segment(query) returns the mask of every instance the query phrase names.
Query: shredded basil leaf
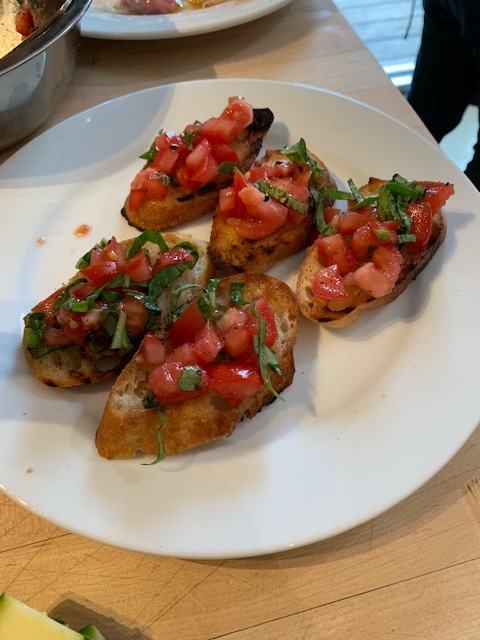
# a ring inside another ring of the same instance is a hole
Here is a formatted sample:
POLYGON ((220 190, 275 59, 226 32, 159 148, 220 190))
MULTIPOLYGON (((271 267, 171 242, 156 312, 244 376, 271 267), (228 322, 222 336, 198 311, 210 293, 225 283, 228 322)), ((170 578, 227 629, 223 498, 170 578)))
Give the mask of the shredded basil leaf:
POLYGON ((148 150, 139 156, 139 158, 144 160, 148 162, 152 162, 154 159, 156 155, 158 150, 156 146, 154 141, 148 150))
POLYGON ((196 391, 200 388, 200 384, 202 379, 202 372, 200 368, 194 365, 186 365, 183 369, 180 377, 178 382, 178 386, 181 390, 186 392, 191 391, 196 391))
POLYGON ((161 234, 155 231, 151 230, 145 230, 138 236, 134 240, 128 249, 126 253, 126 258, 127 260, 140 251, 140 250, 148 241, 159 246, 161 253, 165 253, 169 247, 161 234))
POLYGON ((261 192, 267 195, 273 199, 298 212, 304 214, 308 212, 308 204, 292 196, 285 191, 276 187, 267 181, 265 180, 259 180, 253 183, 256 188, 261 192))
POLYGON ((26 345, 29 350, 37 347, 41 343, 44 327, 45 329, 45 314, 42 312, 35 312, 28 315, 25 326, 28 331, 25 332, 25 341, 26 345))
POLYGON ((132 346, 129 340, 126 328, 126 323, 127 315, 125 311, 120 311, 119 314, 111 344, 111 349, 131 349, 132 346))
POLYGON ((223 161, 217 168, 217 172, 227 175, 233 175, 235 170, 242 172, 240 173, 245 173, 244 169, 241 164, 231 161, 223 161))

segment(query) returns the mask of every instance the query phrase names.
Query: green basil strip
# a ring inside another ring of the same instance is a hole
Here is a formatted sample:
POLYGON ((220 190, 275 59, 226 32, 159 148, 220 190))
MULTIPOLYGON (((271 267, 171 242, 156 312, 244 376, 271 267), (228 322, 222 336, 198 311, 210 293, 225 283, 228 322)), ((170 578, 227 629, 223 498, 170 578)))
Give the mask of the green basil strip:
POLYGON ((208 281, 203 293, 197 300, 197 302, 204 318, 206 319, 210 319, 215 322, 222 317, 223 313, 217 306, 216 298, 217 288, 219 280, 218 278, 213 278, 208 281))
POLYGON ((285 191, 276 187, 267 181, 265 180, 259 180, 254 182, 254 186, 261 192, 267 195, 273 199, 298 212, 304 214, 308 212, 308 204, 292 196, 285 191))
MULTIPOLYGON (((154 159, 156 155, 158 150, 156 146, 154 140, 148 150, 139 156, 139 158, 144 160, 148 162, 152 162, 154 159)), ((160 136, 163 131, 164 130, 160 130, 159 134, 160 136)))
POLYGON ((180 263, 173 265, 169 265, 154 275, 149 286, 148 300, 146 304, 147 308, 153 311, 161 311, 158 306, 158 299, 162 293, 167 287, 171 286, 187 267, 187 263, 180 263))
MULTIPOLYGON (((265 346, 265 342, 266 324, 263 318, 256 311, 252 303, 252 313, 259 319, 259 333, 253 337, 254 349, 258 356, 261 375, 264 383, 272 394, 277 398, 281 398, 281 396, 274 388, 271 381, 269 371, 269 366, 272 359, 273 352, 265 346)), ((278 360, 276 363, 277 366, 276 371, 282 373, 278 366, 278 360)))
POLYGON ((416 234, 401 234, 399 235, 398 236, 398 243, 400 244, 414 242, 416 241, 416 234))
POLYGON ((241 164, 231 161, 223 161, 217 168, 217 172, 227 175, 233 175, 235 170, 235 169, 241 172, 241 173, 245 173, 245 171, 241 164))
POLYGON ((242 280, 237 282, 232 282, 230 288, 230 299, 234 305, 242 305, 247 304, 243 297, 243 289, 245 284, 242 280))
POLYGON ((101 249, 105 248, 109 241, 105 237, 93 248, 91 249, 78 260, 74 267, 80 270, 89 266, 91 259, 91 255, 95 247, 98 247, 101 249))
POLYGON ((149 463, 141 463, 145 466, 150 466, 158 463, 165 459, 166 456, 164 446, 162 434, 162 429, 166 418, 159 405, 158 401, 154 398, 149 406, 144 405, 145 408, 152 408, 157 405, 157 417, 159 418, 160 424, 157 430, 156 435, 156 439, 158 446, 158 453, 156 459, 149 463))
POLYGON ((336 200, 347 200, 352 199, 352 192, 335 189, 324 189, 323 192, 325 196, 331 199, 336 200))
POLYGON ((113 337, 110 348, 119 350, 122 349, 131 349, 132 346, 128 338, 126 327, 126 323, 127 315, 125 311, 120 311, 118 319, 113 337))
POLYGON ((127 260, 140 251, 140 250, 146 242, 151 242, 159 246, 161 252, 163 253, 167 252, 168 246, 161 234, 155 231, 151 230, 145 230, 138 236, 134 240, 127 251, 126 256, 127 260))
POLYGON ((363 197, 361 193, 352 179, 348 179, 347 183, 350 188, 353 199, 357 201, 357 202, 361 202, 363 199, 363 197))
POLYGON ((25 327, 29 330, 25 334, 25 341, 26 345, 29 350, 39 346, 42 340, 43 332, 45 325, 45 314, 42 312, 35 312, 28 315, 25 327))
POLYGON ((194 365, 185 365, 178 381, 178 387, 183 391, 187 392, 192 391, 196 391, 200 388, 200 384, 202 379, 202 373, 200 368, 194 365))

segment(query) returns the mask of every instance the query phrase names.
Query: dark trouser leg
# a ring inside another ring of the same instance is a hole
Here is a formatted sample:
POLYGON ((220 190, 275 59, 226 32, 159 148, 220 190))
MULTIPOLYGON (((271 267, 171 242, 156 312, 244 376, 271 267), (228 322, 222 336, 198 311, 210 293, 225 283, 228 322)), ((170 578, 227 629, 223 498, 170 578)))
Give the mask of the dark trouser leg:
POLYGON ((462 37, 462 28, 460 22, 446 10, 443 0, 425 0, 424 4, 425 8, 424 25, 421 43, 411 87, 408 96, 408 100, 435 139, 439 141, 458 125, 466 108, 475 98, 478 85, 478 74, 470 45, 466 39, 462 37))

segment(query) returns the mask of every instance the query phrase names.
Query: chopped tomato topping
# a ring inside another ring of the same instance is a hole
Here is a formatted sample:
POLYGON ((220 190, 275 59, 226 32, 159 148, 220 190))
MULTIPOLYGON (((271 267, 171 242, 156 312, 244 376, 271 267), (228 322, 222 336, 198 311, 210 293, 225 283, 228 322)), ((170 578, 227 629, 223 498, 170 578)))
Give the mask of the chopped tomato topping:
POLYGON ((199 306, 196 300, 192 300, 174 322, 171 328, 169 336, 172 347, 175 348, 186 342, 194 343, 197 334, 202 329, 205 322, 199 306))
POLYGON ((204 362, 212 362, 221 350, 223 347, 223 341, 219 336, 211 320, 207 320, 201 329, 197 332, 193 346, 193 352, 204 362))
POLYGON ((127 314, 126 325, 126 330, 134 337, 139 336, 144 329, 146 324, 148 314, 145 305, 140 300, 128 295, 123 300, 121 306, 122 310, 127 314))
POLYGON ((208 389, 208 376, 204 369, 196 365, 187 365, 177 362, 166 362, 151 371, 148 378, 149 385, 154 395, 160 402, 169 403, 181 402, 186 400, 203 394, 208 389), (191 374, 189 384, 182 384, 182 379, 189 375, 189 371, 191 374), (193 367, 193 370, 188 371, 187 367, 193 367))
POLYGON ((421 251, 427 247, 431 234, 433 223, 433 214, 432 207, 429 201, 423 200, 425 201, 414 202, 410 203, 407 208, 407 215, 409 215, 412 221, 411 229, 411 233, 415 234, 416 238, 414 242, 406 244, 410 250, 417 252, 421 251))
POLYGON ((268 347, 272 347, 275 343, 278 337, 278 329, 275 321, 275 317, 271 305, 265 297, 261 297, 255 301, 255 308, 264 321, 266 329, 265 336, 265 345, 268 347))
POLYGON ((149 364, 156 365, 164 364, 166 355, 164 342, 157 336, 152 334, 146 334, 143 339, 139 349, 139 353, 143 360, 149 364))
POLYGON ((315 273, 312 284, 312 292, 315 296, 329 300, 345 300, 347 297, 344 281, 336 264, 322 268, 315 273))
POLYGON ((140 250, 129 259, 125 264, 123 270, 131 279, 137 282, 144 282, 151 278, 152 274, 152 269, 147 255, 144 250, 140 250))
POLYGON ((232 362, 220 362, 205 366, 209 379, 209 388, 214 391, 224 400, 232 406, 236 406, 245 399, 259 391, 264 385, 259 368, 247 363, 232 362))
POLYGON ((446 201, 455 193, 454 186, 452 183, 422 181, 419 183, 427 189, 425 197, 425 201, 429 202, 432 208, 434 214, 445 205, 446 201))

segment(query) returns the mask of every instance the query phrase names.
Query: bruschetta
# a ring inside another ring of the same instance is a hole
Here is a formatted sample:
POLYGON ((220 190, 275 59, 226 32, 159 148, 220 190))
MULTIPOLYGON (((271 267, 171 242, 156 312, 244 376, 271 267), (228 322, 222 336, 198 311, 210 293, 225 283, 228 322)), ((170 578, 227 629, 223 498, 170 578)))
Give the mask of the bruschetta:
POLYGON ((122 212, 127 221, 139 230, 147 229, 164 230, 198 218, 213 211, 218 203, 219 189, 231 182, 231 171, 221 169, 226 165, 237 164, 244 170, 249 169, 260 152, 264 138, 273 121, 273 112, 267 108, 254 108, 242 97, 232 97, 219 117, 212 117, 203 122, 196 122, 187 126, 180 134, 162 130, 156 137, 149 150, 140 157, 147 161, 132 182, 122 212))
POLYGON ((135 238, 120 242, 113 238, 101 241, 77 262, 77 273, 70 281, 34 307, 24 319, 23 348, 28 363, 37 379, 49 386, 64 387, 95 383, 117 374, 134 353, 145 333, 169 321, 169 296, 172 289, 191 283, 203 286, 213 274, 213 267, 207 252, 207 243, 171 233, 163 235, 149 230, 135 238))
POLYGON ((335 329, 353 324, 364 311, 385 305, 396 299, 428 264, 443 241, 446 233, 446 221, 442 211, 443 205, 454 192, 453 183, 411 181, 395 174, 391 180, 370 179, 368 183, 359 189, 349 180, 350 192, 329 192, 329 196, 349 200, 346 209, 324 207, 324 215, 319 224, 319 236, 307 250, 299 272, 297 284, 297 296, 301 313, 309 320, 335 329))
POLYGON ((302 138, 298 143, 279 150, 269 150, 245 173, 235 169, 233 186, 222 189, 218 208, 212 222, 209 250, 217 269, 226 275, 247 271, 266 272, 276 262, 293 255, 306 248, 312 240, 312 230, 315 226, 315 218, 319 191, 325 188, 332 189, 336 187, 335 181, 324 163, 307 149, 306 142, 302 138))
POLYGON ((145 336, 139 350, 117 379, 110 393, 96 435, 96 444, 99 454, 106 458, 128 458, 140 453, 156 455, 156 460, 200 446, 231 434, 244 418, 251 418, 272 401, 293 382, 294 370, 293 348, 297 337, 299 313, 294 293, 286 284, 271 276, 262 274, 243 274, 227 278, 211 280, 194 301, 178 307, 173 297, 175 319, 169 331, 145 336))

